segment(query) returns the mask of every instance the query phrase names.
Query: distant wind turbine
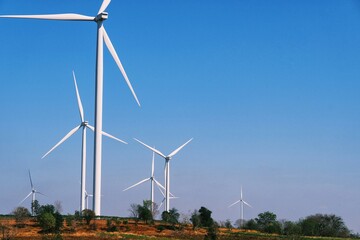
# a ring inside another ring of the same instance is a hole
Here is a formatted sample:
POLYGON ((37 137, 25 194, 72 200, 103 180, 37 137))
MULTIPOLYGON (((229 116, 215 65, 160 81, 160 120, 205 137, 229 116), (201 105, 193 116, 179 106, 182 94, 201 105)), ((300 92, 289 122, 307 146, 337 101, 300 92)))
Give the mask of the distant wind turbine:
POLYGON ((240 203, 240 208, 241 206, 240 212, 241 210, 240 219, 240 229, 243 225, 244 219, 244 204, 250 207, 253 207, 245 201, 243 199, 242 186, 241 188, 241 194, 240 199, 229 206, 229 208, 238 203, 240 203))
POLYGON ((85 191, 85 197, 86 205, 86 209, 90 209, 88 207, 88 203, 89 197, 93 197, 93 195, 92 194, 88 194, 86 190, 85 191))
POLYGON ((32 195, 31 208, 31 215, 34 216, 34 203, 36 199, 36 194, 39 194, 45 196, 47 196, 40 192, 35 189, 32 181, 30 170, 28 171, 29 175, 29 178, 31 186, 31 192, 18 204, 20 205, 31 195, 32 195))
POLYGON ((130 82, 120 60, 110 39, 104 28, 103 23, 108 17, 108 13, 104 12, 112 0, 104 0, 96 16, 89 16, 71 13, 61 14, 30 15, 0 15, 0 18, 18 18, 33 19, 54 20, 77 21, 92 21, 97 23, 97 35, 96 58, 96 75, 95 79, 96 83, 95 92, 95 127, 94 150, 94 169, 93 190, 94 194, 93 209, 96 215, 100 217, 101 211, 101 174, 102 152, 102 120, 103 112, 102 108, 103 104, 103 43, 105 43, 115 61, 125 80, 132 94, 139 106, 141 105, 130 82))
POLYGON ((152 161, 152 165, 151 174, 149 178, 144 179, 133 185, 123 190, 124 191, 126 191, 132 188, 148 181, 152 182, 151 183, 150 195, 151 205, 151 210, 153 213, 154 209, 154 185, 156 184, 158 187, 161 193, 164 195, 164 194, 161 189, 161 187, 164 191, 166 189, 155 179, 154 172, 154 166, 155 154, 153 151, 152 161))
POLYGON ((168 212, 170 208, 170 163, 169 163, 172 158, 173 157, 184 147, 191 141, 192 141, 193 138, 192 138, 168 155, 167 156, 163 154, 163 153, 156 149, 151 147, 146 144, 135 138, 133 139, 137 141, 139 141, 138 142, 157 154, 165 159, 165 211, 167 211, 168 212))
MULTIPOLYGON (((80 196, 80 212, 85 209, 86 187, 86 132, 86 128, 88 128, 94 131, 94 127, 88 124, 88 121, 85 121, 83 107, 78 89, 78 88, 74 71, 73 72, 73 77, 76 93, 78 105, 80 116, 80 125, 77 126, 73 129, 43 156, 42 159, 44 158, 60 145, 74 134, 79 130, 82 129, 82 142, 81 165, 81 184, 80 182, 81 187, 80 196)), ((108 137, 123 143, 127 145, 127 143, 103 131, 102 130, 102 134, 108 137)))

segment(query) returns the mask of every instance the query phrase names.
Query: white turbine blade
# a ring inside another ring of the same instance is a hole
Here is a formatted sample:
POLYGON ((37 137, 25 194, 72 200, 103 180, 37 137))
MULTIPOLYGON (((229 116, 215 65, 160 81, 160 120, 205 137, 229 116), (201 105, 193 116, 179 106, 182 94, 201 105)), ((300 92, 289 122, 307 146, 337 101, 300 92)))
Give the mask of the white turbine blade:
POLYGON ((146 144, 135 138, 133 139, 137 141, 140 143, 151 150, 152 151, 156 153, 161 156, 161 157, 166 158, 166 156, 158 150, 149 146, 146 144))
MULTIPOLYGON (((102 130, 102 135, 106 136, 115 140, 121 142, 125 144, 126 144, 128 143, 124 141, 109 134, 103 131, 102 130)), ((95 128, 93 126, 89 125, 86 126, 93 131, 95 131, 95 128)))
POLYGON ((163 190, 165 191, 165 187, 154 178, 153 179, 154 181, 157 185, 159 187, 163 190))
POLYGON ((158 208, 158 211, 160 209, 163 204, 165 200, 165 198, 164 198, 158 208))
POLYGON ((32 19, 51 20, 56 20, 75 21, 92 21, 96 18, 89 16, 84 15, 69 13, 65 14, 53 14, 33 15, 0 15, 0 18, 15 18, 32 19))
POLYGON ((151 179, 149 178, 145 178, 147 179, 142 180, 139 182, 123 190, 124 191, 126 191, 132 188, 145 182, 151 179))
POLYGON ((110 4, 111 0, 104 0, 99 10, 98 14, 99 14, 105 11, 109 4, 110 4))
POLYGON ((110 52, 119 68, 132 94, 139 106, 140 106, 140 103, 130 82, 125 71, 117 54, 104 28, 102 28, 103 30, 103 34, 105 43, 110 52))
POLYGON ((243 199, 242 186, 241 187, 241 199, 240 197, 241 201, 243 199))
POLYGON ((78 89, 77 83, 76 81, 76 77, 74 71, 73 72, 73 76, 75 87, 77 98, 79 110, 81 121, 82 122, 84 122, 84 113, 82 104, 80 96, 78 89))
POLYGON ((154 182, 158 183, 156 185, 164 198, 165 198, 165 194, 162 190, 161 188, 163 188, 165 192, 165 188, 160 184, 156 181, 154 182))
POLYGON ((19 204, 19 205, 23 203, 32 193, 31 191, 19 204))
POLYGON ((57 147, 65 141, 70 137, 78 130, 81 128, 81 125, 78 126, 73 129, 62 139, 52 148, 42 157, 42 159, 48 155, 50 153, 57 147))
POLYGON ((35 190, 36 193, 44 196, 48 197, 48 196, 40 192, 36 191, 35 190))
POLYGON ((248 206, 252 208, 252 206, 243 200, 242 201, 243 203, 248 206))
POLYGON ((236 204, 240 202, 240 200, 237 201, 232 204, 228 206, 229 208, 236 204))
POLYGON ((167 156, 171 158, 172 157, 175 155, 184 147, 191 141, 194 139, 192 138, 189 140, 184 144, 175 150, 170 154, 167 156))
POLYGON ((33 189, 33 185, 30 171, 29 169, 28 174, 29 172, 29 177, 31 185, 31 189, 33 189))

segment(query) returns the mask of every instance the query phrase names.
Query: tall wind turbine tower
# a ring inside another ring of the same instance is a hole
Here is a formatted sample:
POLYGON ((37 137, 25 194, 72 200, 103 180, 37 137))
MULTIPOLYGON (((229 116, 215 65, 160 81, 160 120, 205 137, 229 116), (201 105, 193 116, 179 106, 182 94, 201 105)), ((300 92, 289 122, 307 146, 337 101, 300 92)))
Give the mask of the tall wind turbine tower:
POLYGON ((178 148, 168 155, 167 156, 158 150, 154 148, 153 148, 137 139, 133 138, 138 142, 157 154, 165 159, 165 211, 167 211, 168 212, 170 208, 170 160, 184 147, 191 141, 192 141, 193 138, 192 138, 178 148))
POLYGON ((23 203, 30 195, 32 195, 31 208, 31 215, 34 216, 34 205, 36 198, 36 194, 39 194, 45 196, 45 195, 35 189, 35 188, 32 181, 30 170, 28 171, 31 188, 31 192, 19 203, 19 205, 23 203))
POLYGON ((240 203, 240 228, 242 228, 244 221, 244 204, 250 207, 253 207, 245 201, 243 199, 242 186, 241 188, 241 192, 240 196, 241 195, 239 200, 230 205, 229 207, 231 207, 236 204, 239 203, 240 203))
MULTIPOLYGON (((73 129, 45 154, 42 158, 44 158, 79 130, 82 129, 82 139, 81 162, 81 173, 80 206, 80 213, 86 208, 88 208, 87 203, 86 183, 86 137, 86 128, 88 128, 94 132, 94 127, 89 124, 88 121, 85 121, 84 112, 83 107, 78 88, 74 71, 73 72, 73 77, 76 93, 78 105, 80 116, 80 124, 73 129)), ((128 144, 122 140, 115 137, 103 131, 102 130, 102 134, 108 137, 123 143, 128 144)))
POLYGON ((154 167, 155 153, 153 152, 152 160, 152 164, 151 173, 150 177, 142 180, 135 184, 123 190, 124 191, 126 191, 132 188, 148 181, 150 181, 151 185, 150 192, 150 199, 152 203, 151 206, 151 211, 154 212, 154 185, 156 184, 158 187, 161 193, 163 194, 163 193, 160 188, 161 188, 164 190, 166 189, 155 179, 154 172, 154 167))
POLYGON ((97 216, 101 215, 101 175, 102 153, 102 122, 103 108, 102 110, 103 102, 103 43, 105 43, 121 72, 132 94, 139 106, 140 104, 130 82, 119 58, 103 25, 103 22, 108 19, 108 13, 104 12, 112 0, 104 0, 96 16, 95 17, 72 13, 60 14, 30 15, 0 15, 0 18, 15 18, 36 19, 53 20, 76 21, 91 21, 97 23, 97 35, 96 58, 96 69, 95 80, 96 84, 95 89, 95 127, 94 150, 94 171, 93 194, 94 192, 93 210, 97 216))

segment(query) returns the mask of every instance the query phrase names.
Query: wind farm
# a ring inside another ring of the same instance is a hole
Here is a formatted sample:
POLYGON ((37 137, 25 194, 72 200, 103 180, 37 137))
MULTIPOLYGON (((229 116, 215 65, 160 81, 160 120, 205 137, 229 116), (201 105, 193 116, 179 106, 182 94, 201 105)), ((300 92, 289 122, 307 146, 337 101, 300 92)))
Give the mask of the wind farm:
POLYGON ((308 0, 297 4, 289 2, 219 2, 211 0, 204 5, 197 2, 141 2, 97 0, 89 2, 64 0, 60 3, 42 1, 4 0, 0 2, 0 28, 3 36, 0 40, 1 87, 0 156, 0 215, 11 214, 16 207, 25 207, 35 215, 31 205, 33 196, 42 205, 61 202, 63 216, 90 208, 100 220, 107 216, 129 217, 132 204, 144 206, 144 200, 161 207, 155 220, 162 220, 162 213, 177 210, 181 219, 188 219, 203 206, 209 209, 214 220, 220 225, 228 221, 241 232, 264 213, 276 213, 277 221, 298 223, 315 214, 340 216, 352 234, 360 233, 360 217, 358 182, 360 132, 359 89, 360 70, 355 66, 360 61, 359 38, 359 5, 354 2, 312 2, 308 0), (34 189, 48 196, 28 193, 34 189), (150 153, 156 158, 153 164, 150 153))

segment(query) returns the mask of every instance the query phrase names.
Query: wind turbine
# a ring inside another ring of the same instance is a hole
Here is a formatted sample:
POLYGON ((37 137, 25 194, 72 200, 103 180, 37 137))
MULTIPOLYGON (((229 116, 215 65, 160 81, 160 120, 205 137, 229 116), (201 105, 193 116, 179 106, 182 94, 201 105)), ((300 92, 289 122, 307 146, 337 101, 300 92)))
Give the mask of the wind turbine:
POLYGON ((148 181, 152 182, 151 183, 150 195, 151 205, 151 210, 153 213, 154 207, 154 185, 156 184, 158 187, 161 193, 164 195, 164 194, 161 189, 161 188, 165 190, 165 188, 155 179, 154 172, 154 164, 155 154, 153 151, 152 162, 152 168, 150 177, 142 180, 135 184, 123 190, 124 191, 126 191, 132 188, 148 181))
MULTIPOLYGON (((53 147, 42 157, 42 159, 44 158, 79 130, 82 129, 82 142, 81 165, 81 179, 80 186, 81 184, 80 199, 80 212, 85 209, 86 193, 86 157, 86 128, 88 128, 94 131, 94 127, 88 124, 88 121, 85 121, 84 114, 84 112, 78 88, 74 71, 73 72, 73 77, 76 93, 78 105, 80 116, 80 125, 77 126, 68 133, 53 147)), ((103 131, 102 130, 102 134, 125 144, 127 144, 127 143, 103 131)))
POLYGON ((90 209, 88 207, 88 201, 89 197, 93 197, 93 195, 92 194, 88 194, 86 190, 85 191, 85 197, 86 205, 86 209, 90 209))
POLYGON ((229 208, 238 203, 240 203, 241 210, 240 219, 240 228, 242 227, 244 219, 244 204, 250 207, 253 207, 245 201, 243 199, 242 186, 241 188, 241 193, 240 200, 237 201, 230 205, 229 208))
POLYGON ((121 72, 130 90, 138 105, 141 106, 129 80, 126 73, 109 37, 104 28, 103 23, 108 17, 108 13, 104 12, 112 0, 104 0, 96 16, 95 17, 72 13, 58 14, 32 15, 0 15, 0 18, 17 18, 34 19, 53 20, 76 21, 93 21, 97 23, 97 35, 96 58, 96 70, 95 79, 96 83, 95 90, 95 126, 94 149, 94 163, 93 194, 94 192, 93 210, 98 217, 101 213, 101 174, 102 152, 102 116, 103 108, 102 110, 103 102, 103 43, 105 43, 121 72))
POLYGON ((192 138, 178 148, 168 155, 167 156, 163 154, 163 153, 156 149, 151 147, 146 144, 135 138, 134 139, 149 149, 165 159, 165 211, 169 211, 170 207, 170 160, 184 147, 191 141, 192 141, 193 138, 192 138))
POLYGON ((29 177, 31 186, 31 192, 18 204, 21 205, 31 194, 32 196, 31 213, 33 217, 34 215, 34 203, 36 199, 36 194, 39 194, 45 196, 45 195, 38 191, 34 188, 31 176, 30 170, 27 172, 29 173, 29 177))

